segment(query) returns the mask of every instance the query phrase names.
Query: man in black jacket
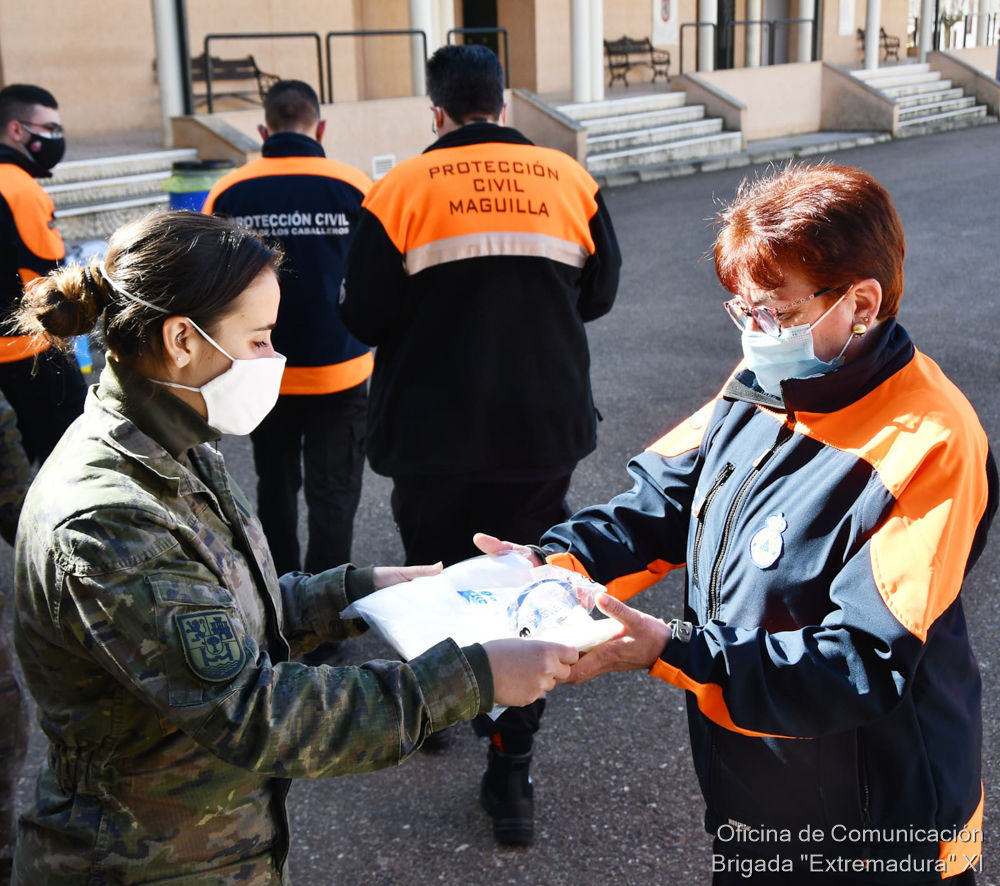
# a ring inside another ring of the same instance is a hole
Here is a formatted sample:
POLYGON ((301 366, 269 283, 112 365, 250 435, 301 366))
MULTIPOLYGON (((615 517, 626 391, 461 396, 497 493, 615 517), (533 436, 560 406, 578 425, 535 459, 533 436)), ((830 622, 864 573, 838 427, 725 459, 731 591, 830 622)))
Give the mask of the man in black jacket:
MULTIPOLYGON (((455 562, 478 554, 471 537, 476 530, 531 544, 565 516, 565 497, 575 465, 596 447, 596 417, 589 380, 589 352, 583 323, 608 313, 616 295, 621 258, 613 227, 594 179, 567 154, 536 146, 506 123, 502 70, 495 55, 483 46, 445 46, 428 63, 427 79, 438 140, 419 156, 403 162, 372 187, 349 256, 340 316, 357 338, 378 348, 370 392, 368 454, 372 469, 393 479, 392 507, 409 563, 455 562)), ((534 830, 528 762, 544 701, 483 723, 477 731, 491 737, 489 768, 483 781, 483 801, 500 842, 529 843, 534 830)))
MULTIPOLYGON (((289 80, 276 83, 265 96, 262 156, 220 179, 209 194, 203 212, 232 215, 239 223, 281 243, 284 256, 281 281, 281 303, 272 339, 276 349, 288 358, 277 405, 251 435, 258 480, 259 513, 279 574, 303 569, 297 534, 297 498, 304 479, 309 538, 304 563, 305 572, 315 573, 350 559, 354 518, 361 492, 367 407, 367 382, 372 366, 372 352, 345 329, 337 313, 345 256, 372 181, 364 173, 326 157, 321 141, 325 128, 315 90, 303 81, 289 80)), ((328 643, 307 659, 317 664, 334 651, 328 643)))
MULTIPOLYGON (((61 160, 66 147, 57 102, 49 91, 33 85, 13 84, 0 90, 0 316, 7 317, 19 301, 25 285, 59 266, 66 252, 56 227, 52 200, 35 179, 52 177, 50 170, 61 160)), ((69 425, 82 411, 87 386, 75 361, 32 336, 0 336, 0 389, 14 409, 28 459, 39 462, 46 458, 69 425)))

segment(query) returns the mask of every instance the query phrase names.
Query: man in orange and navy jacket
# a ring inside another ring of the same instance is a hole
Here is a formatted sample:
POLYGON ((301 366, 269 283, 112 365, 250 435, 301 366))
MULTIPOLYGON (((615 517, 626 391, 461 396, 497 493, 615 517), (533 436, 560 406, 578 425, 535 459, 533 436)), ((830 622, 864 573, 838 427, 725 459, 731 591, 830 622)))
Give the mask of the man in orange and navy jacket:
MULTIPOLYGON (((409 564, 442 561, 449 564, 477 554, 471 537, 476 529, 530 543, 565 515, 565 497, 575 465, 596 447, 596 418, 589 377, 590 359, 584 323, 608 313, 616 296, 621 258, 612 223, 594 179, 569 155, 536 145, 505 123, 502 69, 495 55, 484 46, 449 46, 440 48, 428 63, 427 80, 438 140, 421 155, 401 163, 373 187, 349 256, 340 316, 350 330, 377 350, 371 390, 368 454, 372 469, 393 479, 392 507, 409 564)), ((478 724, 492 739, 489 768, 483 786, 483 801, 501 843, 526 843, 532 838, 532 807, 527 765, 543 701, 528 709, 510 709, 497 720, 478 724)))
POLYGON ((357 226, 363 200, 372 183, 358 170, 327 158, 320 143, 325 127, 315 91, 306 82, 279 81, 267 94, 264 106, 266 126, 258 127, 264 141, 262 156, 221 179, 209 193, 203 212, 229 215, 266 238, 280 241, 285 258, 281 276, 281 303, 272 338, 275 349, 288 357, 277 405, 251 436, 258 479, 259 514, 280 574, 302 569, 297 532, 297 494, 302 485, 301 464, 304 458, 309 540, 303 568, 312 574, 349 560, 355 514, 360 497, 367 415, 367 381, 374 363, 370 349, 351 335, 340 322, 337 309, 344 257, 357 226))
MULTIPOLYGON (((52 177, 50 170, 60 161, 66 148, 57 102, 49 91, 33 85, 13 84, 0 91, 0 314, 6 320, 19 302, 26 284, 58 267, 65 255, 64 243, 55 226, 53 202, 35 179, 52 177)), ((31 336, 0 335, 0 388, 14 410, 28 460, 43 462, 74 418, 81 414, 87 386, 75 362, 31 336)))

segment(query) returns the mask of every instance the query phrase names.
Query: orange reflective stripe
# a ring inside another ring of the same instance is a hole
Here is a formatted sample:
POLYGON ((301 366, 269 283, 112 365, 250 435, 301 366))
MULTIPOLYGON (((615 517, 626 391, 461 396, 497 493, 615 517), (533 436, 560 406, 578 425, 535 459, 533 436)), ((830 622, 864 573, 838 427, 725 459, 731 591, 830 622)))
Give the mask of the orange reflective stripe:
MULTIPOLYGON (((625 575, 608 582, 605 586, 608 593, 620 600, 626 600, 656 583, 667 573, 678 566, 662 560, 657 560, 649 564, 646 571, 625 575)), ((585 568, 573 554, 566 552, 557 552, 546 557, 546 562, 581 574, 589 578, 589 574, 585 568)))
POLYGON ((293 175, 309 175, 342 180, 367 196, 372 186, 371 179, 361 171, 342 163, 323 157, 260 157, 229 173, 218 181, 211 190, 202 209, 202 213, 209 214, 213 211, 215 201, 221 193, 239 182, 270 176, 293 175))
POLYGON ((985 792, 981 782, 981 796, 977 807, 968 823, 955 836, 965 838, 940 843, 939 859, 945 864, 946 871, 942 873, 942 879, 960 874, 968 870, 978 870, 977 862, 981 853, 983 838, 983 823, 985 792))
POLYGON ((405 161, 374 185, 363 205, 378 218, 398 251, 403 254, 429 244, 473 233, 494 232, 540 233, 584 249, 588 257, 596 250, 588 224, 597 211, 597 183, 576 161, 559 151, 543 147, 493 142, 431 151, 405 161))
POLYGON ((973 539, 987 507, 988 493, 985 469, 988 441, 970 404, 933 361, 917 351, 911 363, 861 400, 831 415, 799 412, 795 430, 833 447, 853 454, 873 466, 885 488, 896 500, 888 518, 871 540, 870 554, 873 573, 880 595, 896 619, 911 633, 925 641, 929 627, 954 602, 961 588, 973 539))
POLYGON ((645 571, 622 576, 612 580, 605 585, 608 593, 620 600, 626 600, 657 583, 669 572, 684 564, 672 564, 662 560, 656 560, 649 564, 645 571))
POLYGON ((39 336, 16 336, 14 337, 0 337, 0 363, 7 363, 29 358, 48 349, 51 345, 45 339, 39 336))
POLYGON ((575 556, 567 552, 557 552, 546 557, 546 563, 564 568, 581 574, 589 578, 589 574, 586 569, 575 556))
POLYGON ((775 735, 744 729, 733 723, 724 699, 721 686, 714 684, 703 684, 696 682, 677 668, 658 658, 648 673, 669 683, 694 694, 699 708, 703 714, 714 722, 730 731, 752 737, 765 737, 792 738, 788 736, 775 735))
POLYGON ((330 393, 346 390, 361 384, 371 375, 375 359, 370 351, 356 358, 337 364, 314 367, 292 367, 286 366, 281 381, 280 394, 301 395, 313 395, 330 393))
POLYGON ((469 234, 439 240, 410 250, 406 253, 405 266, 407 274, 415 274, 427 268, 452 261, 485 256, 527 256, 545 258, 577 268, 583 268, 589 255, 583 246, 548 235, 528 232, 504 231, 469 234))

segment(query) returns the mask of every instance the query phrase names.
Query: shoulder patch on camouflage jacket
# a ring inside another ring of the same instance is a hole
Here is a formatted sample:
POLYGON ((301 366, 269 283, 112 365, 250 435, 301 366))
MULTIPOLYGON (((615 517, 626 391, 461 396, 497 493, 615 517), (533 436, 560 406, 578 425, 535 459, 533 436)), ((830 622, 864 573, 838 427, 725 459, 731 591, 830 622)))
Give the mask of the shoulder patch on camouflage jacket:
POLYGON ((242 669, 245 659, 243 647, 232 624, 228 613, 222 610, 210 610, 176 616, 176 623, 180 634, 186 662, 197 676, 210 682, 228 682, 242 669))

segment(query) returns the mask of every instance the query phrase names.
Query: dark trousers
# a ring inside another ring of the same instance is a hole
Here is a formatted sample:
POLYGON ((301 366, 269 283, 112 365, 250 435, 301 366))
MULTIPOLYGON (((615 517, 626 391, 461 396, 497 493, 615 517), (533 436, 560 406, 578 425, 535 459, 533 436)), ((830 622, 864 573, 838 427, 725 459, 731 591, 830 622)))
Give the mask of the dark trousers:
POLYGON ((360 500, 367 421, 367 396, 365 383, 345 391, 318 395, 280 395, 277 404, 251 436, 255 466, 258 477, 258 513, 279 575, 302 569, 298 536, 298 492, 303 486, 303 464, 305 496, 308 513, 308 542, 304 566, 306 572, 315 573, 350 561, 354 517, 360 500))
POLYGON ((16 413, 18 426, 28 460, 39 464, 47 458, 67 428, 82 412, 86 396, 87 384, 74 359, 61 353, 55 348, 50 348, 37 356, 0 364, 0 389, 16 413))
MULTIPOLYGON (((403 542, 407 566, 442 561, 448 566, 480 553, 471 540, 474 532, 485 532, 503 540, 535 545, 544 532, 567 517, 565 498, 570 483, 571 473, 554 479, 526 482, 470 481, 459 476, 394 477, 391 507, 403 542)), ((531 735, 538 731, 545 700, 541 699, 524 708, 509 708, 495 721, 481 715, 472 722, 478 735, 489 735, 499 732, 506 750, 519 754, 531 748, 531 735)))

